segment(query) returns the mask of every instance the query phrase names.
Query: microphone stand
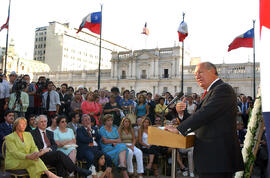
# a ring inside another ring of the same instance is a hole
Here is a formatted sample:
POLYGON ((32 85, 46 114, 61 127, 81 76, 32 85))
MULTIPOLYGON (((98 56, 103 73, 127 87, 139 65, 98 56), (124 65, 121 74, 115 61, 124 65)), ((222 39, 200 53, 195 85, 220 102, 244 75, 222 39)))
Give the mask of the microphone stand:
MULTIPOLYGON (((172 159, 171 174, 171 178, 176 178, 176 148, 172 148, 172 159)), ((177 95, 179 96, 177 96, 168 104, 164 110, 162 110, 162 116, 161 120, 162 122, 162 126, 164 126, 165 111, 170 105, 174 103, 178 100, 183 96, 183 92, 182 91, 177 95)))

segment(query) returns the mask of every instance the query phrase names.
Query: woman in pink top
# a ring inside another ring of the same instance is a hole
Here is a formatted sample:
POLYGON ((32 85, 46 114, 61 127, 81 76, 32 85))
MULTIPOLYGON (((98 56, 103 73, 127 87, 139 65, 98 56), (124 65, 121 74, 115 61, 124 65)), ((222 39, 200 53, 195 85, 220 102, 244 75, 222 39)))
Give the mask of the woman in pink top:
POLYGON ((81 107, 82 113, 85 114, 89 114, 89 115, 94 117, 96 121, 96 123, 99 127, 101 125, 100 121, 100 117, 102 113, 102 105, 97 102, 96 102, 98 97, 100 97, 92 92, 88 92, 86 96, 86 100, 82 102, 81 107))

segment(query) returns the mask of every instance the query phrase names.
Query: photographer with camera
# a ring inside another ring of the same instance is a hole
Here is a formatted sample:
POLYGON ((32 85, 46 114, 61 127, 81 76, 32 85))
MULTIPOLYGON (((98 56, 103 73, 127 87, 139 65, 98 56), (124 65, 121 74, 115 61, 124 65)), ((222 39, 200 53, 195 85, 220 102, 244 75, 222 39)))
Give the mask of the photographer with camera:
POLYGON ((47 90, 43 95, 42 104, 43 102, 43 109, 44 107, 48 118, 48 125, 51 125, 51 117, 54 115, 59 113, 60 105, 61 105, 60 100, 59 94, 54 90, 52 90, 54 85, 52 81, 49 81, 47 86, 47 90))
POLYGON ((24 74, 26 75, 23 75, 23 79, 27 84, 27 86, 24 91, 27 93, 28 93, 29 97, 29 104, 26 114, 25 112, 25 117, 28 119, 30 115, 31 115, 35 114, 34 105, 34 96, 36 93, 35 83, 30 83, 30 76, 28 74, 24 74))
POLYGON ((10 94, 9 86, 8 82, 4 79, 4 76, 1 72, 0 75, 0 122, 3 122, 4 120, 4 114, 8 107, 9 98, 10 94))
POLYGON ((9 104, 8 106, 10 110, 14 111, 15 115, 15 119, 18 117, 25 117, 25 112, 26 112, 29 105, 29 97, 27 93, 23 91, 27 88, 27 84, 26 81, 21 78, 23 77, 18 77, 15 81, 13 85, 12 90, 13 91, 10 96, 9 104))
POLYGON ((42 103, 43 98, 43 94, 47 91, 48 80, 43 76, 40 76, 37 83, 35 85, 34 103, 34 113, 37 115, 44 114, 43 101, 42 103))

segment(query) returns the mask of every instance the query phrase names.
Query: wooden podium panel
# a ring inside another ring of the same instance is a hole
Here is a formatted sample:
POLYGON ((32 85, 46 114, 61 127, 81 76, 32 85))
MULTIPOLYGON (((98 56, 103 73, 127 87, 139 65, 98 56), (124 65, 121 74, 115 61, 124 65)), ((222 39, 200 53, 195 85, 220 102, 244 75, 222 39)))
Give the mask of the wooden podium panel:
POLYGON ((191 135, 185 136, 178 134, 173 133, 168 131, 163 130, 157 127, 149 126, 148 129, 148 144, 155 145, 163 146, 173 148, 188 148, 194 146, 195 135, 191 135))

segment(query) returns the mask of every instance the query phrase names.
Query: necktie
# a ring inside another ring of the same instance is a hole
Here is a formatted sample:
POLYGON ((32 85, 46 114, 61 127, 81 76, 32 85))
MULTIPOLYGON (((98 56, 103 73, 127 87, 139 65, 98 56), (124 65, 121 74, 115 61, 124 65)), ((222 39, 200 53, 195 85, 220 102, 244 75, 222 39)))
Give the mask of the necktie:
POLYGON ((50 148, 51 144, 49 140, 48 137, 47 137, 45 132, 43 132, 44 140, 47 145, 48 148, 49 146, 50 148))
POLYGON ((203 100, 206 94, 207 94, 207 90, 205 90, 202 96, 201 100, 203 100))
POLYGON ((46 103, 46 110, 49 111, 50 101, 50 91, 48 91, 48 93, 46 103))

